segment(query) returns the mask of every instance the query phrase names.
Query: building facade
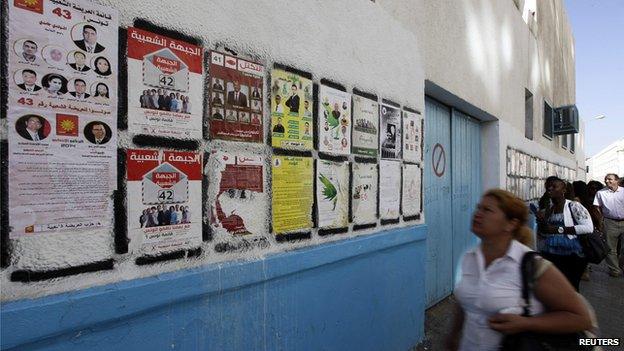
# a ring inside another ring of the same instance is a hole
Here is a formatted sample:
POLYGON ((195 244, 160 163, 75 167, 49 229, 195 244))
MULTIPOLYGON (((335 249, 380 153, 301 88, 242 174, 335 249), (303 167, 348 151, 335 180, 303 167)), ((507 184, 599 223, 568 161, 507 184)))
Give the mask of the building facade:
POLYGON ((609 173, 615 173, 620 177, 624 177, 624 139, 620 139, 609 145, 595 155, 587 159, 586 163, 587 165, 587 181, 595 180, 603 183, 605 176, 609 173))
MULTIPOLYGON (((544 1, 516 0, 415 1, 367 0, 307 2, 259 1, 191 1, 183 5, 154 0, 137 2, 97 1, 119 10, 121 32, 141 20, 199 39, 205 49, 220 49, 263 62, 266 68, 278 64, 307 72, 316 85, 327 79, 349 90, 364 91, 424 115, 423 212, 416 221, 401 216, 398 221, 386 223, 378 219, 375 227, 359 230, 351 223, 346 232, 327 236, 312 228, 309 238, 280 243, 268 229, 259 244, 244 245, 216 233, 202 243, 200 254, 186 252, 184 256, 143 265, 136 254, 117 250, 117 226, 110 230, 10 239, 3 226, 2 311, 2 349, 39 350, 178 349, 265 350, 318 349, 407 350, 424 338, 424 310, 452 293, 458 261, 466 248, 477 242, 468 229, 472 212, 483 191, 494 187, 507 188, 528 202, 542 194, 543 180, 552 173, 573 181, 585 167, 581 136, 555 136, 552 131, 552 110, 575 103, 574 38, 561 0, 544 1)), ((205 138, 198 149, 256 153, 269 158, 274 154, 269 144, 248 145, 205 138)), ((127 149, 139 146, 129 131, 119 128, 118 148, 127 149)), ((3 149, 7 146, 8 124, 2 123, 3 149)), ((270 134, 268 113, 263 132, 265 141, 270 134)), ((270 190, 270 175, 267 170, 265 185, 270 190)), ((122 107, 120 121, 128 117, 122 107)), ((120 96, 126 92, 120 79, 120 96)), ((11 20, 4 10, 4 24, 11 20)), ((120 184, 128 184, 122 174, 120 184)), ((120 46, 120 59, 126 54, 120 46)))

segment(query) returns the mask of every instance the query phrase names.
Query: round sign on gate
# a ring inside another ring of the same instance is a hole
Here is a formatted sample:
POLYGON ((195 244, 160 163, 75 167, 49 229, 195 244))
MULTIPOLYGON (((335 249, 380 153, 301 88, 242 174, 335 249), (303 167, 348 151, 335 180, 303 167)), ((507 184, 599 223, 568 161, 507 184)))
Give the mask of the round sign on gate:
POLYGON ((445 174, 446 160, 445 151, 443 147, 440 143, 436 143, 433 149, 432 156, 432 165, 434 173, 439 177, 441 177, 445 174))

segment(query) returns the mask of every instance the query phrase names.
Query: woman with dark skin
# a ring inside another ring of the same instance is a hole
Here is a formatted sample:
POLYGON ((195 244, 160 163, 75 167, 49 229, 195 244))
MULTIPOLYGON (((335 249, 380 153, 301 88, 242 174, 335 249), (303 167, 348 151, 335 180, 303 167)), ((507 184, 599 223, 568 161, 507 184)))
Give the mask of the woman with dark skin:
POLYGON ((588 211, 578 202, 566 200, 566 183, 562 180, 557 178, 547 181, 546 188, 552 204, 547 209, 539 211, 536 216, 538 227, 538 248, 542 256, 553 263, 566 277, 578 292, 581 277, 587 265, 580 242, 577 235, 586 234, 593 232, 593 225, 588 211))

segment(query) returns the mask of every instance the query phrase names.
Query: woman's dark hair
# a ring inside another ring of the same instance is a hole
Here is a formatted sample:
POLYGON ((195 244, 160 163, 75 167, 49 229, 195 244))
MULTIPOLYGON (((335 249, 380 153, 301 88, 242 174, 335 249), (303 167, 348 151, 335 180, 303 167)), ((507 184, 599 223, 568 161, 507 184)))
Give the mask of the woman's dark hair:
POLYGON ((50 87, 50 83, 52 79, 59 79, 61 82, 61 87, 58 91, 63 94, 67 92, 67 79, 61 75, 53 73, 50 73, 45 75, 42 79, 42 85, 45 89, 50 87))
POLYGON ((108 59, 102 56, 98 56, 94 61, 94 70, 97 74, 102 75, 110 75, 112 72, 110 63, 108 59), (103 60, 107 62, 108 64, 108 69, 104 72, 99 71, 99 69, 97 66, 98 61, 101 61, 99 60, 103 60))
POLYGON ((574 189, 572 183, 568 182, 565 182, 566 187, 565 196, 564 194, 565 199, 573 201, 574 199, 575 201, 575 194, 574 189))

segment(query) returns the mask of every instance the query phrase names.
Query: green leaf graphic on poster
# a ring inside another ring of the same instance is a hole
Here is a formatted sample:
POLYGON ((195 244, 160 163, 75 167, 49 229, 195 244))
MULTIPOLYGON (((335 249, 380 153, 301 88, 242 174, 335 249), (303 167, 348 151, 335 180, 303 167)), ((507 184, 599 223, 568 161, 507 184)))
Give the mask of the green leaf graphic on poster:
POLYGON ((322 192, 325 198, 323 199, 328 200, 333 202, 333 210, 335 210, 337 199, 337 193, 338 193, 336 188, 327 177, 322 174, 320 174, 319 179, 322 182, 323 186, 323 190, 322 192))

